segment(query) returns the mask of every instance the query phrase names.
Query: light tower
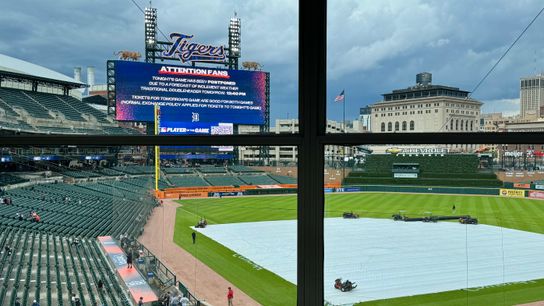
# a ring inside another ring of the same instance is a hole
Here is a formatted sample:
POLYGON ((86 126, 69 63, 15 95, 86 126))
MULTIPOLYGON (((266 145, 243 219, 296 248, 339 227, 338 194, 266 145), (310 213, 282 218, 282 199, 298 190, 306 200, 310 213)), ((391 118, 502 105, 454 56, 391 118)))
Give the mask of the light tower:
POLYGON ((230 20, 228 38, 229 36, 228 47, 228 63, 229 69, 238 69, 238 61, 241 56, 241 20, 237 16, 236 11, 233 16, 230 20))
POLYGON ((155 63, 155 54, 157 47, 157 8, 147 7, 145 9, 145 62, 150 63, 155 63))
MULTIPOLYGON (((144 17, 145 17, 145 21, 144 25, 145 29, 145 63, 155 63, 157 47, 157 9, 152 7, 150 3, 150 6, 145 8, 144 17)), ((155 128, 153 123, 148 122, 146 125, 146 135, 155 135, 155 128)), ((155 161, 157 161, 159 157, 153 154, 154 152, 150 146, 148 149, 148 156, 154 156, 155 161)))

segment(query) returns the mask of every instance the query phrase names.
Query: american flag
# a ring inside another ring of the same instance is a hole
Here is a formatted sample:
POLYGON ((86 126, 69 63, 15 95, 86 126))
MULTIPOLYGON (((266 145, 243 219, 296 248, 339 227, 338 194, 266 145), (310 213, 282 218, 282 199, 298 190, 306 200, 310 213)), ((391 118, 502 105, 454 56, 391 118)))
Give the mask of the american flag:
POLYGON ((336 95, 335 102, 343 102, 344 100, 344 89, 337 97, 336 95))

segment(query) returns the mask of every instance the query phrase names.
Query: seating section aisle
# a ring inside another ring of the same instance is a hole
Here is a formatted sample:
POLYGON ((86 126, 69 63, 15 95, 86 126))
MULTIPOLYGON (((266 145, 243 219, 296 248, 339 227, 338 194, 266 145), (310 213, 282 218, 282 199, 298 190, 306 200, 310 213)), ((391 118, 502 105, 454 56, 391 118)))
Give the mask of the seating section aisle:
MULTIPOLYGON (((51 110, 56 111, 62 114, 69 120, 76 121, 80 121, 84 120, 80 112, 72 106, 64 101, 65 100, 60 99, 58 95, 48 94, 39 92, 21 91, 21 92, 42 105, 46 108, 51 110)), ((83 103, 80 100, 79 103, 83 103)))
POLYGON ((107 116, 106 113, 100 111, 92 107, 86 103, 79 100, 73 97, 69 96, 57 96, 59 99, 72 106, 82 113, 86 114, 90 114, 96 118, 98 122, 103 123, 109 123, 111 122, 107 120, 107 116))
POLYGON ((73 239, 41 232, 29 231, 7 227, 0 227, 0 243, 11 248, 11 254, 3 249, 0 256, 0 305, 14 305, 15 298, 19 297, 22 305, 30 305, 35 298, 43 306, 71 306, 70 296, 74 294, 81 299, 83 305, 91 306, 95 301, 98 305, 119 306, 130 305, 116 277, 101 252, 95 239, 81 239, 77 245, 72 243, 73 239), (100 291, 96 287, 100 279, 103 283, 104 289, 100 291))

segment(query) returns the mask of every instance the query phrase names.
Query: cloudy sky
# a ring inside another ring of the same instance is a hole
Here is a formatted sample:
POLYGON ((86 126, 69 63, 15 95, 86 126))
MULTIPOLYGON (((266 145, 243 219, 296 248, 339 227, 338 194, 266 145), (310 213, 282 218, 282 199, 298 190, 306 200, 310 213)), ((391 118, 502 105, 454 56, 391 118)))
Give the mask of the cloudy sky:
MULTIPOLYGON (((341 106, 332 102, 342 88, 346 91, 348 119, 356 117, 360 107, 380 100, 383 92, 414 85, 416 72, 427 71, 433 73, 433 83, 459 87, 466 90, 472 89, 543 6, 541 0, 452 0, 446 1, 426 0, 330 0, 329 7, 328 87, 329 119, 341 119, 341 106)), ((0 53, 33 62, 71 76, 74 66, 95 66, 97 70, 97 82, 105 82, 105 61, 114 58, 113 53, 120 50, 131 50, 143 52, 143 15, 130 0, 103 0, 85 1, 63 0, 47 1, 25 0, 4 0, 0 17, 0 53)), ((298 6, 294 0, 214 0, 180 1, 154 0, 152 5, 158 8, 159 27, 164 33, 179 32, 195 35, 195 41, 213 44, 227 44, 227 23, 235 10, 242 19, 242 61, 258 61, 271 73, 272 118, 295 117, 297 112, 298 6)), ((541 16, 487 80, 474 94, 474 98, 485 102, 484 111, 502 111, 513 115, 519 111, 519 77, 543 72, 544 65, 544 16, 541 16)), ((148 1, 135 0, 143 8, 148 1)))

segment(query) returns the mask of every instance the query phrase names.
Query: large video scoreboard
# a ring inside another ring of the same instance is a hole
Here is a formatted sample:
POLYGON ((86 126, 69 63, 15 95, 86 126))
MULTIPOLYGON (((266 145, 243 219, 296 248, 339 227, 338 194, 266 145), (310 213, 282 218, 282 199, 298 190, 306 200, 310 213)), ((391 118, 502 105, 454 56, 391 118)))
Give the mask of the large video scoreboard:
POLYGON ((209 126, 216 126, 220 123, 261 125, 265 123, 267 108, 266 100, 267 88, 267 73, 260 71, 233 70, 170 65, 123 61, 115 61, 115 75, 116 119, 120 121, 128 121, 149 122, 154 121, 154 104, 160 105, 161 123, 175 122, 175 126, 184 130, 191 129, 191 123, 202 128, 208 123, 213 123, 209 126))

